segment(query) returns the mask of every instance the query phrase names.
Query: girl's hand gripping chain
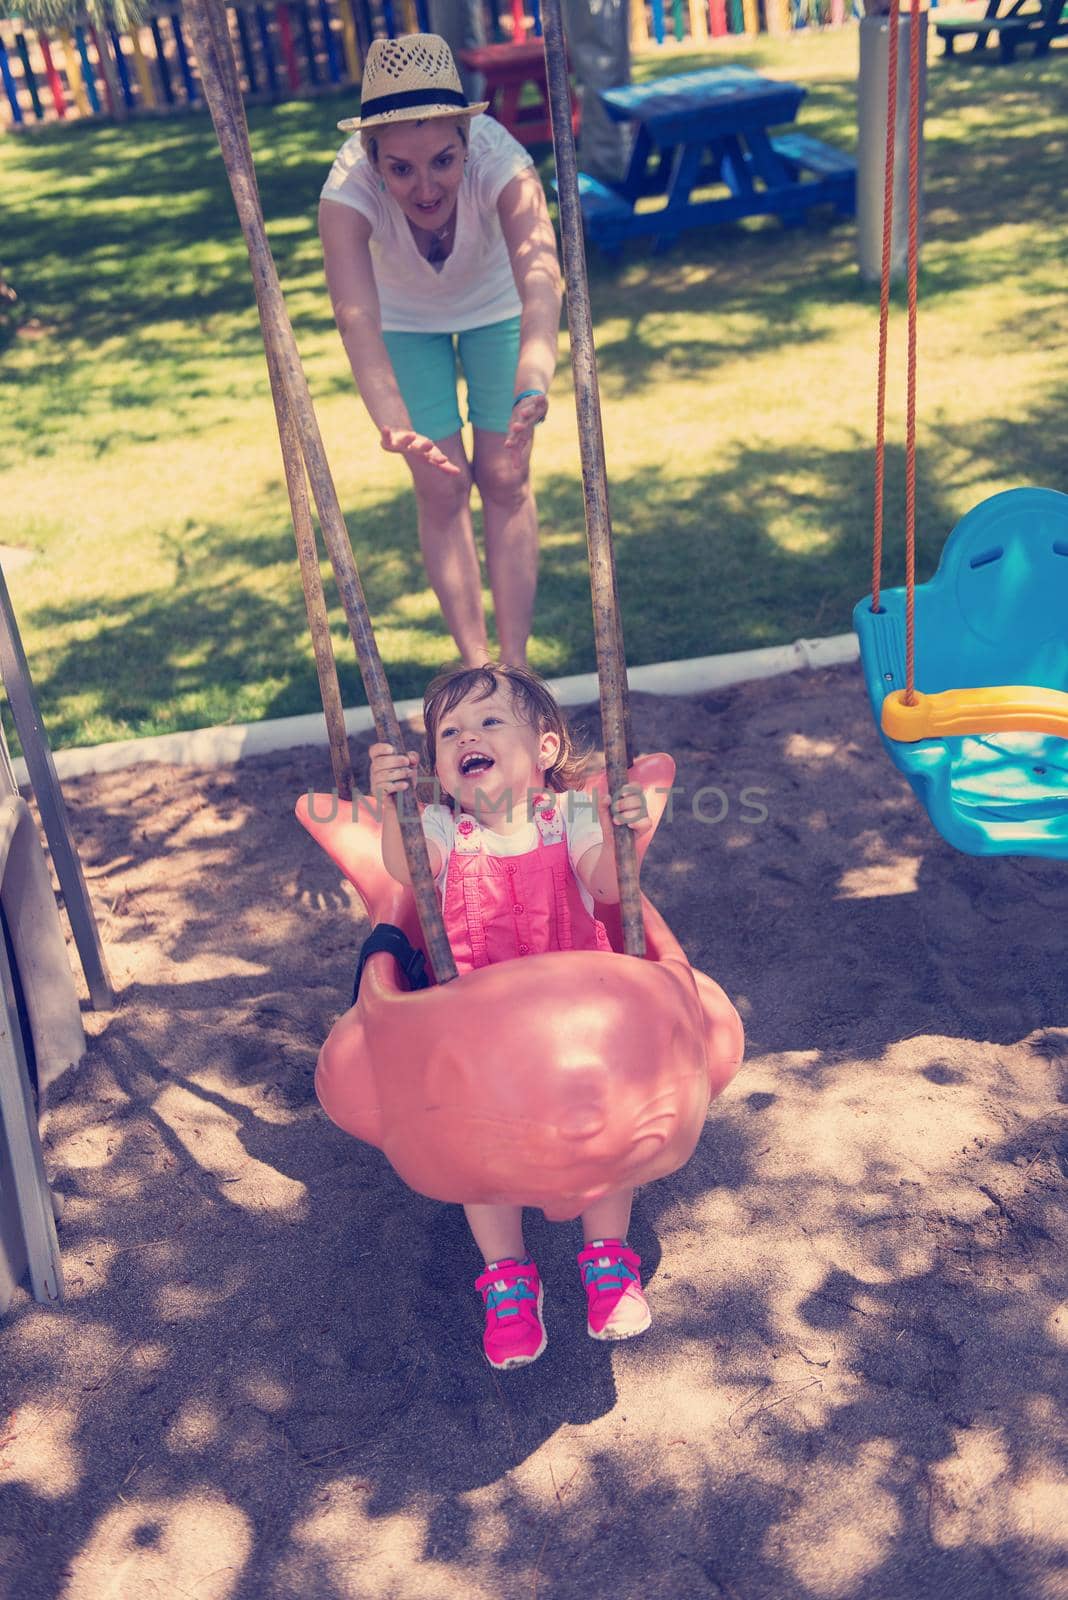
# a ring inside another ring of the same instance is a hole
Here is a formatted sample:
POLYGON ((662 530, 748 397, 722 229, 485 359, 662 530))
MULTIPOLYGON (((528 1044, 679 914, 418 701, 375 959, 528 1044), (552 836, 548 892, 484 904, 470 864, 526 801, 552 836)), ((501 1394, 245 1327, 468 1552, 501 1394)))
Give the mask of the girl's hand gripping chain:
POLYGON ((370 786, 372 797, 376 799, 383 794, 395 794, 414 785, 414 777, 419 758, 415 752, 397 754, 390 743, 376 743, 370 747, 370 786))
POLYGON ((639 784, 629 783, 621 788, 614 799, 606 791, 598 796, 599 815, 606 842, 610 838, 609 826, 628 826, 638 836, 648 832, 652 826, 643 790, 639 784))

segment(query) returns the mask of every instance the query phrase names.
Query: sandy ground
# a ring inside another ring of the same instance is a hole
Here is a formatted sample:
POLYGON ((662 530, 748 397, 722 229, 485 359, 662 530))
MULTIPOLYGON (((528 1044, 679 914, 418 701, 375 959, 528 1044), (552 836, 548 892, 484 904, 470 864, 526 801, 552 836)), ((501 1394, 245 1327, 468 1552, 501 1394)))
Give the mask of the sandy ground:
POLYGON ((748 1057, 685 1170, 641 1193, 633 1230, 656 1320, 644 1339, 612 1348, 585 1337, 574 1226, 533 1221, 528 1238, 547 1282, 548 1353, 533 1367, 497 1376, 479 1353, 475 1257, 459 1212, 406 1191, 379 1154, 339 1133, 316 1108, 311 1081, 318 1045, 344 1003, 364 925, 353 895, 291 818, 298 793, 329 785, 324 752, 301 751, 216 772, 150 767, 69 784, 68 799, 122 1003, 112 1016, 87 1014, 90 1055, 58 1091, 46 1123, 69 1293, 62 1308, 38 1307, 21 1291, 0 1332, 0 1590, 4 1600, 478 1600, 681 1597, 685 1600, 1061 1600, 1068 1595, 1065 1390, 1068 1131, 1068 876, 1062 863, 968 859, 945 848, 879 751, 854 670, 759 683, 699 700, 635 699, 637 746, 674 752, 687 794, 651 849, 643 881, 697 963, 723 983, 748 1023, 748 1057))

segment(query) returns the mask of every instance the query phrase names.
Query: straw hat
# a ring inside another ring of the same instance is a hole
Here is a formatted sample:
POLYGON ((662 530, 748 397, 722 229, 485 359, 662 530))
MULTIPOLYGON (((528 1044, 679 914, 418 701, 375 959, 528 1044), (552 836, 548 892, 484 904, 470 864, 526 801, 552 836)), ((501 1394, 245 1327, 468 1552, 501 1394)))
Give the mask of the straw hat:
POLYGON ((443 38, 433 34, 414 34, 391 39, 376 39, 367 51, 361 91, 361 117, 342 120, 336 125, 344 131, 364 130, 400 122, 472 115, 486 111, 489 102, 468 103, 450 48, 443 38))

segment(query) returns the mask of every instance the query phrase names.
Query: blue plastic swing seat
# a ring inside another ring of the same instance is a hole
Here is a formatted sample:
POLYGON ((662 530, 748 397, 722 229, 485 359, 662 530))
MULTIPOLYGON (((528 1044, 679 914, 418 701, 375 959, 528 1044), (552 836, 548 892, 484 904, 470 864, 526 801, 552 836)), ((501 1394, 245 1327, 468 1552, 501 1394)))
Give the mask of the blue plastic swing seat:
MULTIPOLYGON (((915 689, 928 696, 951 690, 990 690, 991 722, 996 723, 997 689, 1012 685, 1059 692, 1058 717, 1068 708, 1068 657, 1068 496, 1048 489, 1024 488, 996 494, 967 513, 949 535, 935 576, 915 590, 915 689)), ((1032 855, 1068 859, 1068 740, 1050 732, 969 730, 961 736, 902 741, 882 733, 883 701, 905 687, 905 589, 882 590, 880 612, 873 612, 871 594, 856 606, 853 617, 874 718, 893 763, 905 774, 938 831, 954 847, 971 854, 1032 855)))

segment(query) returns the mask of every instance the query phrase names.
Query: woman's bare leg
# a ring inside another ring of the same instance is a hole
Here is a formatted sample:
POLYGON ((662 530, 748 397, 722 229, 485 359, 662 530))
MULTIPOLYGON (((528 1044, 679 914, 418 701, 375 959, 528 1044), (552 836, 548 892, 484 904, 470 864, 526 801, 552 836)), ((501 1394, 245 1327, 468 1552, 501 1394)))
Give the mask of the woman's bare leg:
POLYGON ((487 569, 493 597, 501 660, 511 664, 525 665, 536 591, 538 560, 538 527, 536 506, 530 478, 531 445, 506 450, 505 435, 475 428, 473 474, 482 500, 487 569))
POLYGON ((444 620, 465 665, 479 665, 489 658, 479 561, 472 528, 470 505, 472 477, 459 432, 437 442, 443 453, 461 469, 460 476, 450 475, 420 460, 406 458, 412 475, 417 505, 420 546, 427 575, 439 603, 444 620))

